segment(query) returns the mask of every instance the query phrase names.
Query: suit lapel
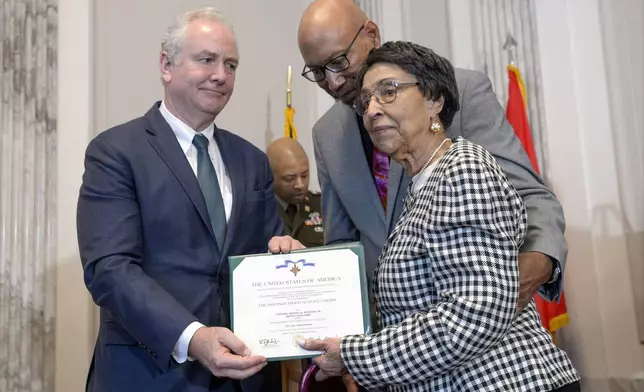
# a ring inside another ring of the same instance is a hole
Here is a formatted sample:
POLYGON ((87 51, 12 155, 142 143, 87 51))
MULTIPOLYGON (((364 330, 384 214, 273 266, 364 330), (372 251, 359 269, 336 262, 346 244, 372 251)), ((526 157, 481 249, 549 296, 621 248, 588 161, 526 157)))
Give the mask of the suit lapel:
POLYGON ((338 185, 336 192, 342 193, 349 190, 357 195, 348 196, 346 200, 361 200, 360 208, 354 208, 352 218, 356 221, 360 220, 364 223, 363 228, 372 228, 374 218, 384 225, 385 221, 385 212, 377 192, 372 173, 363 151, 357 116, 349 106, 338 102, 336 105, 341 105, 344 112, 344 121, 340 121, 341 125, 337 137, 333 138, 331 149, 337 152, 336 156, 340 162, 334 164, 339 166, 340 180, 337 184, 347 184, 346 188, 338 185))
POLYGON ((157 102, 145 116, 146 126, 147 131, 150 136, 148 139, 150 143, 170 169, 181 185, 194 205, 202 221, 207 227, 213 241, 216 241, 211 225, 204 198, 197 179, 177 140, 175 135, 159 111, 157 102))
POLYGON ((391 159, 388 181, 387 211, 386 220, 388 231, 390 233, 402 209, 402 203, 410 180, 408 176, 401 165, 391 159))
POLYGON ((245 169, 243 160, 235 153, 236 149, 231 145, 229 136, 225 130, 217 129, 215 126, 214 138, 216 141, 231 182, 233 195, 233 201, 231 214, 228 222, 226 235, 222 251, 222 255, 227 255, 237 226, 240 218, 240 214, 244 204, 246 192, 244 178, 245 169))
POLYGON ((402 176, 404 175, 404 171, 402 168, 402 166, 393 160, 390 160, 390 165, 388 178, 387 207, 386 218, 387 226, 389 227, 393 213, 400 184, 402 176))

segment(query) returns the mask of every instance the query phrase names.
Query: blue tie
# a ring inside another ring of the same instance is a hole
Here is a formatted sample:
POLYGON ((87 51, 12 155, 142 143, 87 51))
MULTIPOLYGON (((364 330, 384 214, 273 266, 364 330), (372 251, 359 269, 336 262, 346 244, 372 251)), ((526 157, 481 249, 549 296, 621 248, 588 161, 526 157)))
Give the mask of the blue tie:
POLYGON ((212 228, 220 250, 222 250, 226 233, 227 226, 225 210, 222 196, 216 172, 213 166, 208 153, 208 147, 209 141, 204 135, 196 134, 193 140, 193 144, 197 150, 197 176, 207 208, 212 228))

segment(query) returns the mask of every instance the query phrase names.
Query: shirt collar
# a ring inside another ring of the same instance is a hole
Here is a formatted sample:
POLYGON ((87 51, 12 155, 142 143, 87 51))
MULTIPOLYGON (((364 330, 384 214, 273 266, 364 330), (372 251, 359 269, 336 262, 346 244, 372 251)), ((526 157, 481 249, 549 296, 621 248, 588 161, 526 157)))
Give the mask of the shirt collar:
MULTIPOLYGON (((176 137, 185 155, 192 145, 194 137, 198 133, 185 123, 169 112, 164 102, 162 101, 159 109, 161 114, 169 125, 176 137)), ((209 142, 214 141, 214 122, 200 133, 208 138, 209 142)))
MULTIPOLYGON (((290 204, 283 200, 279 197, 276 194, 275 197, 277 200, 279 205, 281 206, 282 210, 286 211, 286 210, 290 204)), ((303 202, 299 204, 295 204, 295 206, 299 211, 300 207, 300 206, 304 204, 304 200, 303 202)))
POLYGON ((288 207, 289 204, 282 200, 281 198, 276 195, 276 198, 282 209, 283 210, 285 211, 288 207))

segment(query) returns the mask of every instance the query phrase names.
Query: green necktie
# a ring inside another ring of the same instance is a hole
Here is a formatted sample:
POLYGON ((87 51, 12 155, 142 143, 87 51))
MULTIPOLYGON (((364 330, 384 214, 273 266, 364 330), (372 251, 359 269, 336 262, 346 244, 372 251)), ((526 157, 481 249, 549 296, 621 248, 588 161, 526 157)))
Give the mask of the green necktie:
POLYGON ((225 210, 222 196, 216 172, 213 166, 208 153, 208 138, 201 134, 196 134, 193 140, 193 144, 197 150, 197 176, 207 208, 211 224, 219 249, 222 250, 227 228, 227 224, 225 210))

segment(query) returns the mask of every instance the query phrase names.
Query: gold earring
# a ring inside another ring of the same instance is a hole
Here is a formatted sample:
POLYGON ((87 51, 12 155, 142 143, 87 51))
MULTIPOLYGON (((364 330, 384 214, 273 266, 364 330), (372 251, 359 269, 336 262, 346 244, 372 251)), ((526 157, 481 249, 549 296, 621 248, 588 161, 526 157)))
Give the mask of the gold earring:
POLYGON ((433 121, 431 127, 431 129, 433 133, 437 133, 440 132, 442 127, 441 126, 439 122, 435 121, 433 121))

